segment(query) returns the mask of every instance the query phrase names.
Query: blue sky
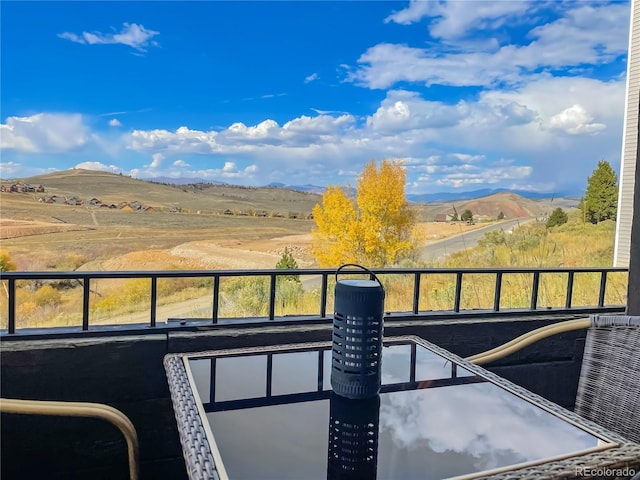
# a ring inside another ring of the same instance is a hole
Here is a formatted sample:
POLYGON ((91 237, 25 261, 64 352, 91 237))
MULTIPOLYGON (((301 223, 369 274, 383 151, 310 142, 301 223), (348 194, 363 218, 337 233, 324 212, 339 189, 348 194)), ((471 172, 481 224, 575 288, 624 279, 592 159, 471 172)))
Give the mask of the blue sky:
POLYGON ((353 184, 366 161, 385 158, 402 160, 406 168, 408 194, 498 188, 579 194, 601 158, 620 168, 630 7, 629 2, 581 1, 422 1, 260 2, 1 2, 0 148, 2 178, 16 178, 76 167, 119 172, 141 178, 163 176, 199 178, 244 185, 287 184, 353 184))

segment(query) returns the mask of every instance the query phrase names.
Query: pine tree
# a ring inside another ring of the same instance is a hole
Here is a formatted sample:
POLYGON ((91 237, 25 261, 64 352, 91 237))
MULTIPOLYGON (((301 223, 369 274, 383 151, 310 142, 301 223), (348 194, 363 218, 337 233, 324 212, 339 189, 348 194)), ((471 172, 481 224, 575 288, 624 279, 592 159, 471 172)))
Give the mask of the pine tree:
POLYGON ((618 189, 617 175, 607 161, 601 160, 598 164, 598 166, 589 177, 584 199, 585 217, 590 222, 596 224, 601 221, 609 219, 615 220, 617 215, 618 189))
MULTIPOLYGON (((286 246, 284 252, 281 258, 276 265, 276 269, 291 270, 296 270, 299 268, 297 262, 288 248, 286 246)), ((288 280, 300 283, 299 275, 279 275, 278 279, 288 280)))
POLYGON ((545 224, 549 228, 567 223, 568 219, 568 215, 562 208, 558 207, 552 213, 545 224))

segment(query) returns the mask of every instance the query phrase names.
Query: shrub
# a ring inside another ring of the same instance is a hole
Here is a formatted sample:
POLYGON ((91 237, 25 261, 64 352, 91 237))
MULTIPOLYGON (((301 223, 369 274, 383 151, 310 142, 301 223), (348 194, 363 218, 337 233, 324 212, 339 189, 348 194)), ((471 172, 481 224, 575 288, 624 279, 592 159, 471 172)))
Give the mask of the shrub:
POLYGON ((552 213, 546 223, 546 226, 549 228, 567 223, 568 219, 568 215, 563 209, 558 207, 552 213))
POLYGON ((12 271, 16 270, 16 265, 11 259, 7 251, 2 250, 1 252, 0 250, 0 272, 12 271))
POLYGON ((488 232, 482 237, 478 240, 478 244, 482 247, 486 247, 495 246, 503 244, 506 244, 505 232, 502 230, 492 230, 488 232))
POLYGON ((61 295, 59 291, 54 288, 50 285, 44 285, 35 292, 34 297, 34 301, 37 306, 44 306, 48 305, 53 306, 57 305, 61 303, 61 295))

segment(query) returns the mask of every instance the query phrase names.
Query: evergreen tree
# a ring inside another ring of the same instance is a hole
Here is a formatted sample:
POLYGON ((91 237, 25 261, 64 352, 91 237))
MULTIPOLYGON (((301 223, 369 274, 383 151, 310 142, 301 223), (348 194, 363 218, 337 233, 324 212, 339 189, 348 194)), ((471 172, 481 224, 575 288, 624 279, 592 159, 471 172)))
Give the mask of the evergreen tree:
MULTIPOLYGON (((281 258, 276 265, 276 269, 292 270, 296 270, 299 268, 297 262, 290 251, 286 246, 284 252, 281 258)), ((299 275, 282 275, 277 278, 279 279, 288 280, 300 283, 299 275)))
POLYGON ((497 220, 502 220, 506 217, 505 216, 504 212, 500 211, 497 217, 497 220))
POLYGON ((460 217, 462 221, 470 223, 473 221, 473 215, 471 211, 472 210, 466 209, 461 215, 461 217, 460 217))
POLYGON ((617 176, 609 163, 602 159, 598 164, 598 166, 589 177, 584 199, 585 216, 588 221, 595 224, 601 221, 609 219, 615 220, 617 215, 618 189, 617 176))
POLYGON ((568 215, 563 209, 558 207, 552 213, 545 224, 549 228, 567 223, 568 219, 568 215))

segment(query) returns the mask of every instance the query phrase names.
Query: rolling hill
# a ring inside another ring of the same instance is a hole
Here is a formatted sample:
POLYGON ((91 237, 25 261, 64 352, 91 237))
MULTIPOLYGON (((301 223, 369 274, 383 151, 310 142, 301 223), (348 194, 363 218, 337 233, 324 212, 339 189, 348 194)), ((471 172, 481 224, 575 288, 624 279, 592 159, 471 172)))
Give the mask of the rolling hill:
MULTIPOLYGON (((201 183, 185 185, 165 184, 136 179, 126 176, 106 172, 76 169, 19 179, 22 183, 43 185, 48 196, 57 195, 66 197, 75 196, 86 201, 92 198, 97 198, 103 203, 114 204, 137 201, 151 207, 176 208, 186 209, 193 212, 199 211, 203 213, 218 213, 227 209, 234 210, 263 210, 269 212, 295 212, 310 213, 312 209, 321 199, 320 195, 280 188, 261 187, 257 188, 218 184, 201 183)), ((37 194, 41 197, 46 194, 37 194)))
MULTIPOLYGON (((107 204, 119 204, 125 202, 139 202, 144 205, 165 210, 178 209, 185 211, 218 214, 226 210, 235 212, 262 211, 269 213, 278 212, 287 216, 290 212, 307 215, 322 198, 320 193, 308 192, 290 189, 279 185, 252 187, 213 183, 177 184, 163 183, 132 178, 128 176, 99 171, 75 169, 15 180, 28 184, 42 185, 47 193, 30 194, 22 197, 20 212, 12 210, 13 200, 17 195, 3 194, 3 218, 23 219, 30 199, 34 201, 46 196, 78 197, 86 202, 94 197, 107 204)), ((569 208, 577 206, 579 200, 570 198, 538 199, 527 198, 512 192, 500 192, 478 198, 412 204, 420 221, 432 221, 456 210, 459 216, 464 210, 470 209, 476 218, 495 219, 502 211, 506 218, 515 218, 548 215, 556 207, 569 208)))

